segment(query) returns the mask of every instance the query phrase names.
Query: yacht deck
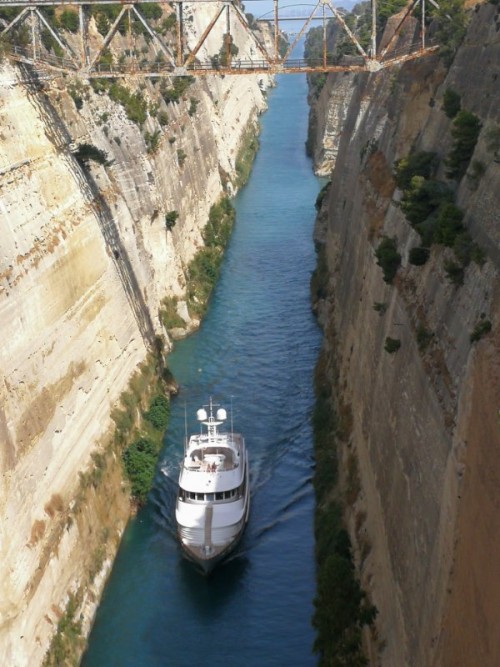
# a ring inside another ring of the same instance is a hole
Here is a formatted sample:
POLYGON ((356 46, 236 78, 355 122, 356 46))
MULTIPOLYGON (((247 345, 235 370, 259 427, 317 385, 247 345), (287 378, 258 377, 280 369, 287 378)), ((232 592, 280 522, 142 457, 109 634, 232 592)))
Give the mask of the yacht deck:
POLYGON ((204 436, 192 436, 189 443, 189 447, 184 460, 184 468, 189 471, 210 472, 219 472, 235 470, 240 464, 240 454, 243 444, 242 436, 239 434, 221 434, 215 439, 209 439, 204 436))

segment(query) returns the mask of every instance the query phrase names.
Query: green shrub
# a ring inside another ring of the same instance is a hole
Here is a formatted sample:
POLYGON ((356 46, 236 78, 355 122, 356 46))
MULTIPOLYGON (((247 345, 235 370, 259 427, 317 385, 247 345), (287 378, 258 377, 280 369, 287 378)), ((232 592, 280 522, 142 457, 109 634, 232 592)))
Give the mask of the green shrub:
POLYGON ((231 233, 235 217, 235 212, 228 198, 225 197, 211 207, 207 224, 203 231, 205 247, 199 250, 188 266, 187 276, 188 278, 187 291, 189 311, 200 317, 205 310, 210 295, 217 280, 222 262, 223 252, 231 233))
POLYGON ((219 202, 211 206, 209 217, 207 224, 202 232, 204 241, 207 247, 225 247, 230 237, 235 218, 235 211, 228 197, 223 197, 219 202))
POLYGON ((430 255, 429 248, 420 246, 410 249, 409 254, 409 260, 410 264, 417 266, 424 265, 427 261, 430 255))
POLYGON ((458 47, 461 43, 465 34, 468 18, 465 9, 463 0, 441 0, 438 7, 432 8, 429 14, 434 20, 435 32, 435 41, 440 45, 439 54, 447 67, 451 65, 455 53, 458 47))
POLYGON ((315 496, 315 514, 314 518, 315 552, 317 567, 316 577, 317 583, 314 604, 313 624, 316 634, 313 649, 319 656, 319 665, 325 666, 342 665, 353 667, 366 664, 362 649, 361 630, 363 626, 372 624, 377 613, 376 608, 368 602, 356 576, 349 536, 343 525, 342 512, 337 485, 337 460, 335 434, 338 429, 337 419, 333 407, 332 386, 325 368, 324 358, 321 353, 315 369, 315 401, 312 420, 314 436, 314 451, 316 463, 313 481, 315 496))
POLYGON ((90 84, 95 93, 100 94, 107 92, 110 85, 110 81, 105 78, 90 78, 90 84))
MULTIPOLYGON (((366 664, 362 652, 362 644, 361 627, 372 624, 377 614, 376 608, 366 603, 366 597, 355 576, 351 554, 346 555, 339 534, 336 550, 328 554, 318 573, 317 580, 317 594, 314 600, 315 611, 313 617, 313 624, 318 634, 312 649, 321 655, 320 665, 348 665, 352 667, 366 664)), ((342 531, 341 536, 347 536, 346 531, 342 531)))
POLYGON ((59 17, 59 22, 62 27, 67 30, 73 33, 77 32, 79 28, 79 18, 77 12, 70 9, 64 9, 61 13, 59 17))
POLYGON ((405 191, 410 188, 413 177, 418 176, 428 179, 434 174, 438 164, 438 158, 436 153, 432 152, 419 151, 410 154, 396 161, 394 165, 394 176, 397 187, 405 191))
POLYGON ((450 283, 458 287, 463 285, 464 279, 464 267, 456 262, 452 260, 446 260, 444 265, 444 269, 450 283))
POLYGON ((400 348, 401 347, 401 343, 400 339, 395 339, 390 337, 386 337, 384 347, 385 351, 389 353, 390 354, 397 352, 400 348))
POLYGON ((81 594, 80 591, 78 593, 69 595, 69 599, 65 609, 57 624, 57 630, 51 641, 50 647, 44 657, 42 667, 61 667, 62 665, 77 664, 79 656, 85 643, 82 630, 82 622, 81 618, 77 617, 77 611, 81 604, 81 594))
POLYGON ((387 304, 384 302, 374 302, 373 307, 374 310, 379 313, 380 317, 381 316, 387 311, 387 304))
POLYGON ((462 110, 456 116, 453 122, 451 133, 454 140, 452 148, 445 162, 447 167, 447 175, 458 180, 465 174, 470 160, 473 154, 482 125, 480 119, 474 114, 468 111, 462 110))
POLYGON ((177 156, 179 167, 181 167, 182 168, 187 157, 187 155, 183 149, 178 149, 177 152, 177 156))
POLYGON ((483 318, 476 325, 473 331, 470 336, 470 341, 471 343, 479 341, 481 338, 491 331, 492 327, 491 321, 483 318))
POLYGON ((194 82, 194 77, 190 76, 182 76, 173 78, 173 86, 167 87, 164 83, 160 88, 160 92, 166 104, 178 102, 192 83, 194 82))
POLYGON ((161 303, 160 313, 159 313, 161 321, 166 330, 168 331, 175 328, 185 328, 185 321, 177 314, 177 298, 173 297, 166 297, 161 303))
POLYGON ((149 154, 155 154, 159 147, 160 140, 161 134, 160 130, 156 130, 151 133, 147 131, 144 136, 148 155, 149 154))
POLYGON ((448 247, 452 247, 457 236, 464 231, 464 226, 462 221, 464 216, 463 211, 454 204, 450 202, 441 206, 438 212, 434 234, 434 242, 442 244, 448 247))
POLYGON ((473 260, 478 266, 483 266, 485 260, 485 256, 484 252, 477 243, 475 243, 469 233, 464 230, 456 236, 453 245, 453 250, 456 258, 462 266, 466 267, 473 260))
MULTIPOLYGON (((102 36, 106 35, 110 27, 117 17, 121 9, 121 4, 108 4, 106 5, 91 5, 91 16, 93 16, 96 22, 96 26, 98 31, 102 36)), ((122 35, 125 29, 125 23, 122 19, 122 24, 119 29, 122 35)))
POLYGON ((179 213, 175 210, 173 210, 166 213, 165 218, 165 223, 167 230, 171 231, 175 225, 176 222, 179 217, 179 213))
POLYGON ((470 257, 472 261, 481 267, 485 264, 486 260, 486 256, 484 251, 478 244, 474 243, 472 245, 470 257))
POLYGON ((433 332, 428 331, 423 324, 419 324, 417 328, 416 333, 417 344, 420 351, 424 351, 432 340, 434 336, 433 332))
POLYGON ((321 189, 317 196, 315 203, 315 208, 318 212, 321 208, 323 201, 329 190, 331 185, 331 181, 328 181, 321 189))
POLYGON ((114 58, 112 52, 108 49, 104 49, 101 54, 98 61, 98 65, 104 70, 108 70, 112 68, 114 63, 114 58))
POLYGON ((448 118, 453 119, 458 113, 461 109, 461 96, 455 91, 453 89, 447 88, 444 94, 443 99, 443 109, 445 113, 448 118))
POLYGON ((164 430, 167 425, 170 412, 170 407, 168 399, 162 395, 156 395, 150 402, 149 410, 144 414, 144 418, 152 424, 155 429, 160 430, 164 430))
POLYGON ((215 67, 221 66, 224 67, 229 65, 230 59, 238 54, 239 50, 237 46, 234 43, 232 35, 226 33, 223 36, 223 42, 218 54, 211 59, 215 67), (228 49, 229 51, 230 58, 228 58, 228 49), (229 44, 229 50, 228 47, 228 42, 229 44))
POLYGON ((130 482, 132 495, 140 504, 144 503, 152 484, 157 459, 160 447, 149 438, 141 437, 124 450, 122 458, 126 475, 130 482))
POLYGON ((177 18, 175 12, 173 12, 165 18, 164 18, 162 22, 161 27, 162 34, 164 34, 169 31, 170 31, 175 27, 177 22, 177 18))
POLYGON ((78 149, 73 153, 78 161, 83 164, 88 164, 89 161, 93 161, 99 164, 104 165, 108 165, 108 159, 106 153, 102 150, 90 144, 85 143, 78 146, 78 149))
POLYGON ((126 88, 115 81, 110 85, 108 93, 111 100, 122 105, 126 112, 128 118, 133 122, 142 125, 147 118, 148 106, 146 101, 140 91, 133 93, 126 88))
POLYGON ((197 108, 199 104, 199 100, 193 97, 190 97, 190 105, 188 111, 189 116, 193 116, 196 112, 197 108))
POLYGON ((433 180, 426 180, 425 177, 417 175, 411 178, 409 189, 405 189, 403 197, 401 201, 401 208, 409 222, 415 226, 425 221, 442 204, 453 199, 453 195, 449 188, 442 182, 433 180))
POLYGON ((54 38, 48 29, 44 28, 40 34, 40 38, 42 43, 44 47, 48 52, 53 51, 56 56, 60 58, 64 56, 63 50, 59 44, 54 38))
POLYGON ((82 97, 80 92, 74 87, 68 87, 68 92, 72 99, 73 99, 75 106, 78 111, 82 109, 83 107, 83 97, 82 97))
MULTIPOLYGON (((236 177, 235 182, 236 186, 240 188, 246 183, 250 175, 252 166, 259 146, 259 142, 257 136, 258 129, 252 122, 247 126, 241 141, 237 156, 235 162, 236 177)), ((226 188, 227 180, 225 183, 221 175, 224 186, 226 188)))
POLYGON ((168 125, 169 119, 168 113, 165 111, 160 111, 158 114, 158 121, 161 127, 166 127, 164 126, 168 125))
POLYGON ((139 9, 143 16, 148 20, 157 20, 161 18, 163 13, 160 4, 151 2, 141 3, 139 9))
POLYGON ((383 278, 386 283, 391 284, 401 263, 401 256, 397 250, 397 241, 396 237, 390 238, 384 235, 380 243, 375 251, 375 255, 377 259, 377 264, 383 269, 383 278))

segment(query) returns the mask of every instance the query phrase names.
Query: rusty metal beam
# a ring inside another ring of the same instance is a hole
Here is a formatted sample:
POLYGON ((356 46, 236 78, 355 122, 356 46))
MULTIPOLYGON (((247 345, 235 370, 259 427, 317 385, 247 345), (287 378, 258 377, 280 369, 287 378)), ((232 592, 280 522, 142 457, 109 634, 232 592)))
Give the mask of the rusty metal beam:
POLYGON ((329 0, 323 0, 324 4, 330 8, 333 14, 342 27, 349 37, 351 41, 355 46, 360 54, 365 58, 368 58, 368 56, 363 48, 359 42, 346 23, 341 15, 329 0))
POLYGON ((218 9, 207 27, 203 33, 195 47, 190 53, 184 64, 187 67, 194 59, 199 50, 206 40, 208 36, 226 7, 224 5, 218 9))
MULTIPOLYGON (((177 10, 177 53, 173 56, 171 50, 144 17, 140 9, 140 4, 148 0, 125 0, 119 13, 97 52, 90 58, 85 16, 83 5, 111 4, 111 0, 91 0, 86 2, 58 0, 0 0, 0 7, 15 6, 23 7, 20 12, 0 34, 6 34, 29 16, 31 17, 32 49, 31 61, 41 64, 58 71, 80 71, 85 76, 122 77, 132 72, 144 77, 161 76, 223 74, 268 74, 310 72, 363 71, 373 72, 414 59, 435 51, 436 47, 427 48, 425 33, 425 0, 408 0, 393 34, 380 54, 376 54, 377 43, 377 0, 371 0, 371 34, 370 47, 366 52, 330 0, 318 0, 282 59, 279 54, 280 18, 278 8, 279 0, 273 0, 274 27, 273 41, 274 53, 270 54, 257 35, 250 30, 248 22, 236 0, 173 0, 177 10), (134 58, 127 59, 129 67, 96 65, 99 58, 114 37, 126 11, 128 16, 128 52, 133 55, 135 44, 132 27, 132 16, 136 17, 152 40, 157 56, 159 48, 168 62, 148 63, 140 67, 134 58), (62 36, 53 28, 38 9, 55 4, 72 4, 78 6, 81 40, 81 58, 75 55, 62 36), (328 65, 327 25, 329 20, 336 20, 355 46, 363 62, 358 65, 328 65), (195 5, 209 2, 216 3, 216 11, 194 48, 185 59, 184 8, 186 4, 195 5), (290 57, 293 50, 311 23, 317 20, 322 21, 322 51, 317 63, 308 63, 290 57), (394 53, 393 45, 409 16, 420 2, 422 6, 420 48, 399 56, 394 53), (224 48, 225 52, 225 62, 223 66, 214 67, 212 62, 195 62, 201 48, 225 10, 224 48), (262 60, 249 61, 237 60, 232 55, 234 15, 261 54, 262 60), (59 58, 39 48, 40 30, 42 23, 69 58, 59 58), (320 4, 322 8, 321 16, 316 16, 320 4)), ((12 47, 12 57, 29 61, 27 50, 12 47)), ((298 17, 283 17, 283 20, 296 20, 298 17)))
POLYGON ((178 67, 182 66, 184 56, 183 55, 183 2, 178 2, 177 5, 176 15, 177 17, 176 30, 177 46, 176 63, 178 67))
POLYGON ((90 61, 89 67, 92 69, 99 58, 107 47, 114 35, 123 16, 127 10, 127 5, 124 5, 121 10, 113 24, 105 37, 103 43, 95 55, 90 61))
POLYGON ((403 16, 396 28, 388 43, 379 55, 379 59, 383 59, 388 51, 389 51, 396 38, 399 37, 401 29, 413 10, 420 2, 420 0, 409 0, 405 6, 403 16))
POLYGON ((275 61, 270 57, 265 47, 261 42, 257 35, 251 32, 249 28, 248 22, 242 11, 240 10, 239 5, 233 4, 233 8, 234 12, 240 23, 243 27, 246 34, 250 34, 255 44, 261 53, 264 59, 270 64, 275 61))
POLYGON ((163 43, 158 34, 150 27, 145 19, 142 15, 134 5, 132 5, 132 10, 153 40, 157 43, 164 55, 170 58, 171 56, 167 48, 163 43))
POLYGON ((282 62, 286 62, 290 54, 293 50, 302 36, 305 30, 309 25, 316 11, 321 3, 321 0, 318 0, 317 4, 312 11, 309 17, 300 30, 297 34, 294 40, 287 50, 283 57, 282 62))

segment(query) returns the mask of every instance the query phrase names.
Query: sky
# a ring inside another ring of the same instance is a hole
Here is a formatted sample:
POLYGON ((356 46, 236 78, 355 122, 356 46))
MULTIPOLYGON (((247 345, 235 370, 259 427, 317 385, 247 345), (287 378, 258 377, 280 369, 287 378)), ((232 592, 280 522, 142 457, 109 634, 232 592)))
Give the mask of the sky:
MULTIPOLYGON (((279 11, 280 15, 286 11, 294 14, 298 14, 304 16, 309 16, 312 11, 317 4, 317 0, 305 0, 301 2, 298 0, 279 0, 279 11)), ((266 14, 265 18, 273 16, 274 5, 272 0, 242 0, 245 7, 245 12, 252 13, 257 19, 266 14)), ((359 0, 333 0, 333 4, 336 8, 343 7, 349 10, 359 0)))

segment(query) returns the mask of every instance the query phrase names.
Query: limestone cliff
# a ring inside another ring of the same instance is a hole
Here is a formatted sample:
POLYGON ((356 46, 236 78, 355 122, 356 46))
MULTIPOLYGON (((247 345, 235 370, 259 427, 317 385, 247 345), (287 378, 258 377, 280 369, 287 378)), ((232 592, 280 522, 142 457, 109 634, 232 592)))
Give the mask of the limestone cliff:
MULTIPOLYGON (((236 160, 246 133, 266 106, 265 89, 269 81, 255 77, 228 77, 192 82, 188 93, 168 108, 168 123, 160 126, 152 110, 159 102, 158 83, 147 83, 141 91, 149 109, 144 124, 131 121, 123 107, 90 83, 60 78, 38 81, 30 69, 16 69, 4 63, 0 70, 0 236, 0 471, 0 664, 14 667, 40 664, 71 595, 87 584, 83 601, 84 625, 87 629, 129 511, 126 489, 121 488, 119 461, 101 477, 96 456, 109 439, 112 428, 110 414, 131 377, 159 334, 170 344, 158 316, 163 298, 175 296, 187 330, 195 326, 184 304, 187 265, 203 242, 201 234, 211 206, 225 192, 234 193, 236 160), (105 153, 107 164, 77 161, 75 151, 84 143, 105 153), (167 227, 164 219, 171 210, 179 214, 174 226, 167 227)), ((132 81, 131 91, 140 84, 132 81)))
POLYGON ((331 76, 317 103, 317 170, 324 173, 334 160, 331 184, 318 220, 316 241, 327 262, 327 288, 317 304, 332 377, 336 378, 339 402, 350 407, 352 425, 348 442, 339 449, 346 483, 348 460, 355 454, 360 493, 352 493, 347 515, 362 581, 379 612, 369 651, 373 666, 496 665, 500 662, 500 630, 497 610, 500 599, 500 588, 494 564, 500 555, 497 506, 500 501, 499 475, 500 335, 500 165, 497 145, 500 134, 500 42, 498 5, 486 4, 475 7, 465 39, 448 71, 436 55, 381 74, 331 76), (410 250, 420 244, 419 235, 406 219, 393 174, 395 161, 413 152, 432 151, 438 155, 437 179, 448 184, 456 206, 463 210, 465 227, 483 251, 486 262, 469 262, 456 282, 451 275, 453 252, 442 243, 432 244, 429 258, 423 266, 409 262, 410 250), (460 95, 462 108, 478 116, 482 126, 466 174, 451 179, 447 174, 453 143, 453 122, 443 111, 443 96, 450 89, 460 95), (384 281, 375 253, 383 235, 395 238, 402 262, 391 285, 384 281), (397 352, 386 343, 389 337, 401 344, 397 352), (483 321, 485 336, 478 336, 483 321))

